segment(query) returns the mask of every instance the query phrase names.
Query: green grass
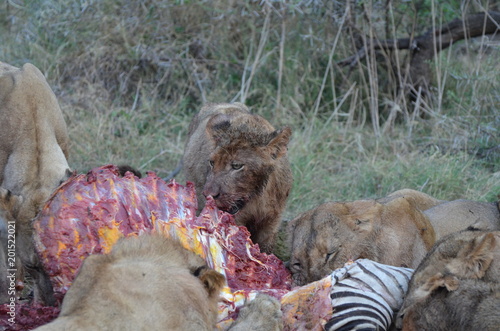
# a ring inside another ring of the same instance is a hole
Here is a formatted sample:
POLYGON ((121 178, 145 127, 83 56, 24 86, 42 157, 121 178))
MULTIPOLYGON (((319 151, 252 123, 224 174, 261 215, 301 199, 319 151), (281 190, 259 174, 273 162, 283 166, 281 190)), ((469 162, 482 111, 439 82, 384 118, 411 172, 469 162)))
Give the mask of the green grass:
MULTIPOLYGON (((500 82, 497 78, 500 67, 499 45, 480 41, 461 42, 438 56, 433 63, 435 77, 434 102, 417 106, 405 100, 384 65, 368 66, 365 60, 350 71, 334 63, 355 53, 348 22, 344 20, 345 7, 332 2, 304 4, 298 1, 272 2, 273 8, 259 2, 239 2, 231 6, 217 1, 73 1, 63 0, 27 1, 16 0, 0 3, 0 60, 18 66, 30 61, 43 71, 57 96, 67 121, 71 142, 70 165, 79 172, 108 163, 126 163, 145 171, 153 171, 165 177, 180 161, 189 120, 205 101, 218 102, 242 101, 277 127, 288 125, 294 130, 289 152, 295 182, 284 216, 288 219, 325 201, 381 197, 400 188, 418 189, 438 198, 450 200, 460 198, 495 202, 500 191, 500 82)), ((450 4, 434 13, 429 10, 431 1, 417 14, 406 3, 386 11, 383 2, 372 1, 372 5, 355 7, 353 24, 360 31, 383 38, 406 37, 415 20, 417 34, 426 31, 434 22, 445 23, 439 13, 444 10, 445 18, 461 16, 459 4, 450 4)), ((404 63, 406 56, 402 50, 398 58, 404 63)), ((182 172, 176 179, 184 182, 182 172)))
MULTIPOLYGON (((293 137, 300 142, 292 141, 290 152, 295 180, 292 194, 288 203, 287 216, 292 217, 300 212, 327 201, 356 200, 356 199, 381 197, 402 188, 410 188, 423 191, 437 198, 449 200, 464 198, 485 201, 496 201, 500 190, 499 171, 492 173, 493 166, 488 162, 463 152, 444 152, 436 145, 418 146, 407 139, 394 137, 376 139, 370 130, 349 130, 347 136, 333 130, 328 134, 314 136, 310 142, 304 143, 305 139, 295 136, 293 137)), ((498 171, 498 162, 495 167, 498 171)))

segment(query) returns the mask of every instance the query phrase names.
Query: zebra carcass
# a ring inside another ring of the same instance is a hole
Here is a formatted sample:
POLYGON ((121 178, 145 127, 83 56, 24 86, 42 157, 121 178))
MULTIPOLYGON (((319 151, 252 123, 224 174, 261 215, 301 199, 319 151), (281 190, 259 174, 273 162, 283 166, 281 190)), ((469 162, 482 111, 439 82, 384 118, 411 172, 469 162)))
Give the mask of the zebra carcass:
POLYGON ((332 283, 330 295, 334 311, 332 316, 325 326, 325 330, 331 331, 336 330, 388 330, 401 306, 413 272, 412 269, 381 264, 367 259, 359 259, 331 273, 332 283))

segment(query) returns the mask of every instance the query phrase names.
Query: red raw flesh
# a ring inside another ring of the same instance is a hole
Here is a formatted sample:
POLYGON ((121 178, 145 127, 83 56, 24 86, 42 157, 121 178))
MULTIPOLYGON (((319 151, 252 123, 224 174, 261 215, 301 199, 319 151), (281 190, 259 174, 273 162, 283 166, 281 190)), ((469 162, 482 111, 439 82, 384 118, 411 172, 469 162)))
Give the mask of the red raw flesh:
MULTIPOLYGON (((115 165, 108 165, 91 170, 88 174, 75 176, 71 178, 57 189, 34 221, 35 235, 35 243, 42 261, 52 281, 56 294, 61 296, 67 291, 84 258, 91 254, 100 254, 111 248, 106 245, 109 240, 100 235, 99 230, 108 231, 118 228, 119 237, 154 231, 154 221, 167 221, 177 218, 181 220, 181 226, 202 227, 207 235, 214 235, 224 250, 227 264, 225 268, 228 285, 232 290, 259 290, 279 298, 291 289, 291 278, 289 272, 277 257, 260 252, 257 245, 250 245, 249 250, 254 260, 248 258, 246 243, 250 241, 247 228, 235 226, 233 216, 217 209, 211 199, 199 217, 195 215, 196 207, 196 197, 193 184, 188 182, 185 187, 173 181, 166 183, 153 173, 148 173, 146 177, 139 179, 129 172, 121 178, 115 165)), ((18 304, 19 311, 16 317, 16 325, 5 330, 27 330, 46 323, 56 317, 59 308, 22 304, 18 304)), ((0 309, 7 309, 5 304, 0 309)), ((3 316, 0 323, 5 323, 3 316)))

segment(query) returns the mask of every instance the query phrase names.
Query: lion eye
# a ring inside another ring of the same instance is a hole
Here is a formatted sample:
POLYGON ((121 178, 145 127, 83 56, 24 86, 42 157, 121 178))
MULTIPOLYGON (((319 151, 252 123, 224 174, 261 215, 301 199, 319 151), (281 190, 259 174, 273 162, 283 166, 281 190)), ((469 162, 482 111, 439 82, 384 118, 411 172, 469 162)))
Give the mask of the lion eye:
POLYGON ((213 160, 209 160, 209 165, 212 169, 214 166, 214 161, 213 160))
POLYGON ((355 222, 356 225, 359 225, 363 223, 367 223, 370 221, 368 220, 364 220, 356 219, 355 222))
POLYGON ((328 261, 331 257, 333 253, 328 253, 326 254, 325 263, 328 262, 328 261))
POLYGON ((338 250, 334 250, 326 254, 325 260, 325 264, 326 263, 337 254, 338 250))
POLYGON ((236 163, 232 163, 231 166, 233 170, 239 170, 243 168, 243 164, 236 163))

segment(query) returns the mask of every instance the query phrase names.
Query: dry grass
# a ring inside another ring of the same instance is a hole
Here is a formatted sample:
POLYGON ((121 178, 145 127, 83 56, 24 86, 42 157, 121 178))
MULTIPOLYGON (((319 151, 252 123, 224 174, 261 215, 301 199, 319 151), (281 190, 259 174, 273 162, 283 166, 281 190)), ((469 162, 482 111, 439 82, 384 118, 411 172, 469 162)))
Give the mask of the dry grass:
MULTIPOLYGON (((290 125, 294 132, 289 151, 295 179, 286 214, 288 218, 327 200, 348 200, 381 196, 404 187, 418 189, 442 199, 463 198, 494 201, 500 192, 500 82, 495 78, 500 69, 499 44, 488 40, 462 42, 442 53, 434 61, 435 81, 434 100, 408 102, 388 67, 396 62, 403 71, 408 58, 404 52, 368 57, 351 70, 337 67, 336 62, 353 54, 355 41, 349 31, 355 29, 369 37, 388 38, 407 36, 408 31, 423 32, 430 24, 443 24, 443 8, 436 7, 417 17, 406 3, 386 11, 385 2, 373 1, 363 7, 348 8, 333 1, 251 2, 200 1, 120 0, 86 1, 49 0, 36 2, 13 0, 0 4, 0 59, 14 65, 32 62, 44 72, 58 97, 67 121, 72 142, 70 164, 80 172, 107 163, 124 163, 165 176, 175 167, 182 154, 185 135, 190 118, 204 102, 243 101, 277 126, 290 125)), ((454 13, 446 6, 448 16, 461 15, 459 6, 454 13)))

